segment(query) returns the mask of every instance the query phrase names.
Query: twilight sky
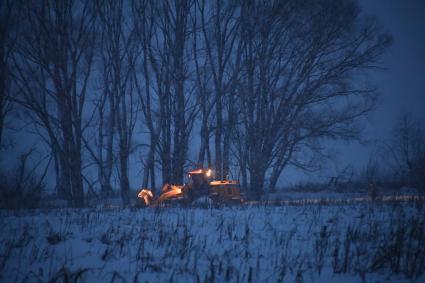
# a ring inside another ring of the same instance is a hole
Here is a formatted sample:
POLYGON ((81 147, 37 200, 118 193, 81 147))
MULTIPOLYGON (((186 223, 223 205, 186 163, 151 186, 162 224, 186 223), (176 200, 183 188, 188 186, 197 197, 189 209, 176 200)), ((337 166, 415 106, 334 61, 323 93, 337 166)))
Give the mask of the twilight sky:
POLYGON ((357 169, 363 168, 367 162, 370 154, 374 149, 373 143, 378 140, 387 140, 391 138, 391 130, 398 117, 404 112, 408 112, 425 122, 425 0, 360 0, 360 5, 367 14, 376 17, 382 28, 393 36, 393 44, 381 60, 386 70, 372 71, 367 80, 376 87, 381 95, 376 110, 369 115, 362 137, 370 142, 366 145, 361 145, 357 142, 331 144, 330 149, 337 157, 336 162, 331 162, 328 170, 313 173, 306 176, 290 170, 283 174, 283 184, 293 183, 306 178, 323 179, 334 175, 351 163, 357 169))
POLYGON ((371 78, 376 84, 382 94, 380 107, 376 110, 375 116, 372 122, 375 122, 377 127, 388 125, 387 120, 392 119, 401 111, 408 111, 425 118, 425 8, 425 1, 421 0, 361 0, 360 3, 366 12, 376 16, 382 27, 388 31, 394 37, 394 42, 388 53, 384 56, 383 61, 388 70, 381 72, 376 72, 371 78))

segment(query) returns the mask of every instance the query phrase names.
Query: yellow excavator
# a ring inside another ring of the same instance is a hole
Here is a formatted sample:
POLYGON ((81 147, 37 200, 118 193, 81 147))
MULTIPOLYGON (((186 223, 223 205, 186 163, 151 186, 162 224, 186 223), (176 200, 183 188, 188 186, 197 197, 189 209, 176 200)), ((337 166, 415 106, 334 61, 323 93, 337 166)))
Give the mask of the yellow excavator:
POLYGON ((177 204, 190 205, 201 199, 207 200, 215 204, 240 204, 244 202, 243 195, 240 189, 239 182, 234 180, 211 180, 212 176, 212 169, 198 169, 188 172, 189 183, 182 185, 178 185, 164 184, 161 193, 158 197, 155 197, 152 191, 148 189, 141 189, 138 195, 139 203, 143 206, 158 206, 176 203, 177 204))

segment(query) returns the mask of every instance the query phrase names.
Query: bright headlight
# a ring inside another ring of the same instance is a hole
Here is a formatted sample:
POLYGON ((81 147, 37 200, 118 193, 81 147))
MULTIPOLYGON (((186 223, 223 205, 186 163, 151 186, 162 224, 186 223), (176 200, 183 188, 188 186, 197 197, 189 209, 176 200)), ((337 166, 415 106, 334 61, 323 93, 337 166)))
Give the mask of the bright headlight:
POLYGON ((210 169, 208 169, 206 173, 207 178, 208 177, 211 177, 212 173, 212 170, 210 169))

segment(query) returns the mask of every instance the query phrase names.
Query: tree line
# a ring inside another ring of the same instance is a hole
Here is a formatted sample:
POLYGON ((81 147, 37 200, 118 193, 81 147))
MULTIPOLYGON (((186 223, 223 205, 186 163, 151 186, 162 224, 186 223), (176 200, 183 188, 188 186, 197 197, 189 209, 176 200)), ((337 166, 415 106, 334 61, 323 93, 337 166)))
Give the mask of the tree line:
POLYGON ((274 190, 285 168, 292 165, 308 171, 323 154, 323 142, 329 139, 354 139, 360 131, 362 118, 375 107, 376 91, 359 79, 369 69, 379 67, 379 58, 391 43, 391 38, 380 29, 376 21, 362 12, 357 1, 305 0, 270 1, 204 0, 105 0, 1 1, 0 66, 0 129, 4 130, 11 108, 19 112, 27 125, 26 129, 43 141, 51 156, 58 196, 67 200, 74 206, 84 206, 86 189, 98 188, 105 196, 112 192, 113 176, 117 176, 123 204, 128 205, 130 201, 129 171, 137 165, 141 169, 140 186, 156 188, 158 180, 169 183, 183 183, 187 167, 204 166, 213 167, 217 180, 231 175, 240 179, 243 187, 256 198, 266 190, 274 190), (140 165, 130 161, 130 157, 140 157, 140 165), (89 175, 95 168, 96 176, 89 175))

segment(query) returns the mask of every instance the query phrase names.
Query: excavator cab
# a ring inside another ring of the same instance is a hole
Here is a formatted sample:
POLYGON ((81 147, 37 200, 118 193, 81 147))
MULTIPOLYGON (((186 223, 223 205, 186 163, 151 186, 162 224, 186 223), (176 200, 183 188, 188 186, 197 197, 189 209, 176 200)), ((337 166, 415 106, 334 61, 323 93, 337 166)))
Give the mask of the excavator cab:
POLYGON ((190 200, 194 200, 203 196, 207 196, 209 192, 209 183, 211 176, 212 178, 212 173, 211 169, 196 169, 198 170, 193 170, 189 172, 188 171, 189 183, 186 185, 190 200))

